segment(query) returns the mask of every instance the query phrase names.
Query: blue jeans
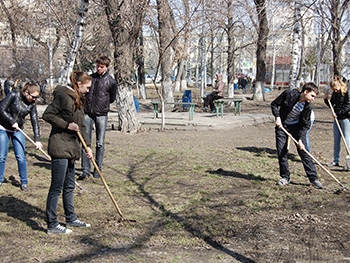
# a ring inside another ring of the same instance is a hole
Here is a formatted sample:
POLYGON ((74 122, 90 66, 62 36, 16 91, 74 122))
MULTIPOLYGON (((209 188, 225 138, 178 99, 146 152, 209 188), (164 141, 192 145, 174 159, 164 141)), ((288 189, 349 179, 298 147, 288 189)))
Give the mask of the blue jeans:
POLYGON ((4 176, 6 160, 8 153, 10 140, 11 139, 14 151, 17 162, 18 168, 21 184, 28 184, 27 170, 27 166, 25 152, 26 145, 24 136, 20 131, 12 132, 8 132, 4 130, 0 130, 0 183, 4 182, 4 176))
MULTIPOLYGON (((97 116, 93 118, 92 118, 85 114, 85 124, 87 129, 87 133, 91 141, 92 137, 92 132, 93 126, 95 123, 96 137, 96 147, 95 160, 98 167, 101 172, 102 168, 102 164, 104 155, 104 144, 107 125, 108 117, 106 116, 97 116)), ((82 162, 83 176, 89 176, 91 172, 91 164, 90 160, 86 156, 85 150, 83 147, 82 152, 82 162)))
MULTIPOLYGON (((333 135, 334 139, 333 152, 333 160, 335 163, 339 163, 340 154, 340 150, 341 140, 342 140, 340 132, 337 125, 335 121, 333 123, 333 135)), ((338 120, 340 126, 345 138, 346 143, 349 148, 350 144, 350 123, 349 119, 341 119, 343 120, 338 120)))
POLYGON ((53 158, 51 164, 51 184, 49 190, 48 197, 47 195, 46 212, 48 229, 51 229, 55 227, 59 224, 57 217, 57 212, 58 200, 61 193, 63 189, 62 197, 63 201, 63 205, 66 221, 67 222, 71 222, 76 221, 77 217, 74 210, 74 199, 75 177, 75 165, 73 160, 69 159, 57 159, 53 158))

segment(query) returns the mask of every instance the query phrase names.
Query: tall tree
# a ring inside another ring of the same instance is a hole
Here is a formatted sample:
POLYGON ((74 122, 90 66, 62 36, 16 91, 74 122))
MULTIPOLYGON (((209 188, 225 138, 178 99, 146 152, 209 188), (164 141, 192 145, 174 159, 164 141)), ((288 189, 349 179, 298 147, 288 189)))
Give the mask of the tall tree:
POLYGON ((267 16, 266 7, 266 0, 254 0, 258 17, 258 36, 256 54, 256 58, 257 62, 256 67, 256 77, 255 88, 253 96, 253 99, 259 101, 263 101, 264 99, 265 78, 266 74, 266 55, 267 41, 269 32, 267 16))
POLYGON ((158 22, 159 43, 160 65, 162 75, 162 79, 161 83, 162 87, 162 96, 166 102, 174 102, 171 77, 172 73, 172 60, 173 62, 171 44, 174 39, 174 33, 172 24, 175 24, 170 6, 168 0, 157 0, 158 22))
POLYGON ((0 0, 0 3, 3 10, 6 15, 8 22, 10 26, 11 38, 11 45, 10 45, 12 52, 12 58, 13 62, 17 69, 20 67, 17 56, 16 29, 16 25, 13 17, 6 4, 4 0, 0 0))
POLYGON ((80 49, 83 38, 85 23, 89 5, 89 0, 80 0, 80 9, 79 7, 77 22, 76 20, 75 34, 72 40, 70 48, 66 57, 66 63, 60 77, 61 78, 61 82, 66 83, 69 81, 69 76, 73 69, 79 49, 80 49))
POLYGON ((301 28, 302 30, 301 23, 301 5, 300 0, 296 0, 294 3, 294 24, 292 36, 292 50, 291 61, 290 70, 289 85, 291 89, 295 89, 299 88, 298 81, 298 80, 300 69, 301 54, 302 48, 301 33, 302 35, 301 28))
POLYGON ((330 7, 331 19, 330 23, 331 27, 331 39, 333 58, 333 67, 334 75, 342 75, 343 68, 342 53, 343 48, 345 43, 349 39, 350 35, 349 21, 345 21, 348 17, 350 4, 350 0, 330 0, 330 7))
POLYGON ((145 13, 145 9, 148 4, 149 0, 103 0, 105 7, 105 12, 107 16, 108 24, 112 34, 114 49, 114 57, 115 63, 114 67, 115 71, 115 78, 118 85, 117 94, 117 102, 119 121, 119 129, 123 132, 137 132, 141 127, 134 104, 132 89, 132 85, 130 78, 134 70, 134 59, 133 55, 137 47, 137 41, 144 17, 145 13))

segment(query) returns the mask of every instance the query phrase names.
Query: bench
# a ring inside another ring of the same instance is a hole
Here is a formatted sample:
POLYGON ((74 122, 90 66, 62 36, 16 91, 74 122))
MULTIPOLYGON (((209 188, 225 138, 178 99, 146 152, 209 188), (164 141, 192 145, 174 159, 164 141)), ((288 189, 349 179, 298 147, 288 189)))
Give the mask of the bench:
POLYGON ((238 114, 240 115, 241 111, 241 104, 243 100, 242 98, 220 98, 222 99, 214 100, 214 103, 216 107, 216 114, 218 118, 220 114, 221 117, 223 117, 224 109, 224 104, 227 102, 233 102, 234 104, 234 113, 235 115, 238 114))
MULTIPOLYGON (((193 120, 194 112, 195 107, 196 103, 186 102, 164 102, 164 104, 180 105, 185 106, 189 106, 189 119, 190 121, 193 120)), ((161 102, 159 101, 154 101, 150 103, 153 105, 153 118, 158 118, 159 108, 161 106, 161 102)))

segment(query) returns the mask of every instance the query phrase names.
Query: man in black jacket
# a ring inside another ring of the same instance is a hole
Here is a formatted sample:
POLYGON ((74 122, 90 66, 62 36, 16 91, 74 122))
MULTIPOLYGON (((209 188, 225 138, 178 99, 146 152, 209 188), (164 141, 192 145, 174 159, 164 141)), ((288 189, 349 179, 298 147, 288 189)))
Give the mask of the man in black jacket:
MULTIPOLYGON (((93 125, 95 125, 96 137, 96 149, 95 160, 98 167, 101 171, 104 154, 104 146, 106 127, 107 129, 108 114, 110 107, 110 103, 114 102, 116 98, 117 85, 115 80, 108 72, 108 68, 110 64, 110 59, 106 56, 101 56, 96 61, 96 72, 91 75, 92 79, 92 85, 89 92, 86 97, 86 101, 84 109, 85 117, 85 123, 88 135, 91 141, 92 135, 93 125)), ((91 165, 90 160, 86 157, 85 150, 82 148, 82 167, 83 171, 77 180, 83 180, 89 177, 91 172, 91 165)), ((98 172, 94 170, 93 178, 99 178, 98 172)))
POLYGON ((290 173, 288 165, 288 136, 281 128, 282 126, 298 141, 297 148, 298 153, 301 158, 305 172, 309 179, 312 186, 318 189, 322 188, 322 185, 318 179, 316 169, 312 159, 305 151, 306 143, 306 133, 311 124, 310 117, 312 108, 311 103, 318 93, 318 87, 313 83, 306 83, 303 87, 301 92, 295 89, 290 90, 286 90, 279 95, 271 104, 272 113, 275 117, 275 126, 276 144, 281 178, 277 184, 284 186, 290 182, 290 173))

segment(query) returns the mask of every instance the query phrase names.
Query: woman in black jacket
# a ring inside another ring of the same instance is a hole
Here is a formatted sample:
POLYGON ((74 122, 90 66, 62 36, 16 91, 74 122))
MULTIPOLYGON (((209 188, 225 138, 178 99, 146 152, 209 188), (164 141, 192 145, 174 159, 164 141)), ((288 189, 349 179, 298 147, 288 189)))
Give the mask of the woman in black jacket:
POLYGON ((27 168, 25 152, 25 136, 19 129, 23 129, 26 116, 29 114, 30 116, 34 134, 36 148, 41 149, 42 145, 39 140, 40 138, 37 110, 35 102, 40 93, 40 87, 32 83, 28 83, 19 91, 15 90, 8 94, 0 103, 0 187, 4 181, 4 177, 5 165, 9 147, 9 142, 11 139, 17 161, 19 176, 20 176, 21 190, 26 191, 28 190, 28 183, 27 168))
MULTIPOLYGON (((337 124, 336 123, 335 119, 337 119, 346 141, 348 147, 350 147, 350 122, 348 116, 350 109, 350 94, 345 83, 341 79, 339 76, 334 76, 330 83, 330 86, 333 92, 330 101, 328 100, 329 98, 328 91, 325 95, 324 100, 326 105, 330 107, 329 102, 332 104, 334 110, 335 116, 334 114, 333 131, 334 142, 333 149, 333 161, 327 166, 339 166, 340 151, 340 147, 341 135, 337 124)), ((345 168, 348 169, 350 168, 346 166, 345 168)))
POLYGON ((90 227, 90 224, 80 221, 75 213, 74 208, 75 170, 75 161, 79 160, 81 151, 81 144, 76 132, 80 131, 88 147, 86 154, 87 158, 92 158, 92 151, 90 147, 90 141, 87 135, 84 120, 82 97, 88 92, 91 85, 91 78, 88 74, 78 71, 73 71, 70 76, 71 86, 57 86, 53 94, 54 98, 51 104, 48 106, 43 114, 43 119, 52 125, 52 127, 49 139, 48 151, 52 158, 51 177, 51 183, 47 199, 46 207, 46 211, 48 230, 48 234, 70 234, 72 230, 60 225, 57 218, 57 207, 59 197, 62 191, 63 204, 67 226, 78 227, 90 227))

